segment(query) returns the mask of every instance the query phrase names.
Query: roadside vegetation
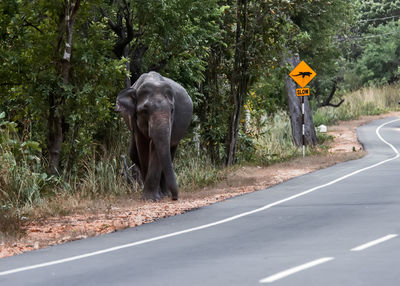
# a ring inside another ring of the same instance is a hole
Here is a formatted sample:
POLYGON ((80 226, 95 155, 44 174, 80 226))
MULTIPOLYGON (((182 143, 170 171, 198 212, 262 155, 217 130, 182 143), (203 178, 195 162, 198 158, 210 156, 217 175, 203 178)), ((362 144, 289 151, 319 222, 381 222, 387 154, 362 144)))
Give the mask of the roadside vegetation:
POLYGON ((399 110, 400 93, 399 95, 400 85, 398 84, 394 84, 390 85, 386 85, 379 87, 371 86, 373 87, 365 87, 355 91, 347 93, 344 97, 345 101, 339 108, 323 107, 315 111, 313 117, 315 125, 317 126, 321 124, 328 125, 334 124, 338 121, 352 120, 364 115, 376 115, 399 110))
MULTIPOLYGON (((0 177, 0 242, 7 237, 23 235, 25 223, 35 218, 66 215, 75 212, 95 211, 96 204, 106 205, 117 198, 140 199, 141 186, 128 184, 123 175, 124 169, 121 156, 127 153, 129 134, 120 116, 114 112, 115 98, 119 91, 130 85, 144 72, 155 70, 181 83, 188 91, 194 101, 194 117, 188 134, 179 147, 176 160, 174 164, 181 190, 187 193, 222 180, 231 169, 246 165, 268 165, 301 156, 301 151, 292 132, 291 118, 295 118, 289 108, 287 89, 290 59, 303 59, 316 70, 317 76, 311 83, 310 110, 312 114, 312 125, 331 125, 339 121, 398 110, 400 40, 395 36, 399 34, 400 1, 322 0, 271 1, 245 0, 190 0, 148 1, 126 0, 104 1, 63 0, 45 1, 5 0, 0 3, 0 177)), ((307 154, 325 153, 331 138, 317 132, 318 145, 307 147, 307 154)))

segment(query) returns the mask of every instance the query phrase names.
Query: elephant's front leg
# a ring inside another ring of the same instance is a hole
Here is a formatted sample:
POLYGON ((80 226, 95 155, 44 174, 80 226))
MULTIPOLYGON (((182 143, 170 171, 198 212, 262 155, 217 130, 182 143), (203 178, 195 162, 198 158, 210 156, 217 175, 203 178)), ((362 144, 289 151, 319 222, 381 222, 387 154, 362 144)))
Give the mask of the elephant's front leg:
POLYGON ((153 143, 150 141, 149 164, 148 169, 144 185, 144 190, 143 195, 146 200, 152 200, 156 201, 161 199, 162 195, 161 196, 160 184, 162 169, 162 167, 158 157, 153 143))
MULTIPOLYGON (((167 187, 165 179, 165 177, 164 173, 162 173, 160 185, 161 191, 161 193, 163 197, 167 197, 171 196, 171 194, 167 187)), ((173 162, 176 153, 177 147, 178 146, 173 146, 170 148, 171 154, 171 162, 173 162)))

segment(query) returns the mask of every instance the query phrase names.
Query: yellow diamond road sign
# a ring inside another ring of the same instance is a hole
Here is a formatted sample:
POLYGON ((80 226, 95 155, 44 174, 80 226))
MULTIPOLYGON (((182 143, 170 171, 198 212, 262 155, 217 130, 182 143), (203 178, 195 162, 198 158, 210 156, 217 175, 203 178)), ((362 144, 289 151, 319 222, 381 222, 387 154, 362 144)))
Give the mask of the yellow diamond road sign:
POLYGON ((303 88, 316 76, 316 72, 311 69, 304 61, 301 61, 292 71, 289 75, 299 86, 303 88))

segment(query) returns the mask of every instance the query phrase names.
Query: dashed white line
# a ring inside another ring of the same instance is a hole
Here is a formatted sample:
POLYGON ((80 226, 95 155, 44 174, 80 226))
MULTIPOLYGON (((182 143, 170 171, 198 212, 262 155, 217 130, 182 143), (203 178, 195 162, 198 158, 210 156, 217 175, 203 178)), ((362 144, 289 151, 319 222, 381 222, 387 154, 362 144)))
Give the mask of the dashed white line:
POLYGON ((361 245, 353 248, 352 247, 351 251, 361 251, 371 247, 389 240, 394 238, 398 236, 397 234, 390 234, 388 235, 383 237, 367 243, 361 245))
POLYGON ((299 272, 319 265, 330 261, 334 259, 334 257, 324 257, 298 266, 288 269, 270 276, 260 280, 259 283, 271 283, 276 281, 294 274, 299 272))
POLYGON ((396 154, 396 156, 358 170, 338 178, 327 183, 307 190, 297 194, 275 202, 256 209, 233 216, 228 218, 203 225, 167 234, 147 239, 126 244, 100 250, 79 255, 69 257, 62 259, 27 266, 8 270, 6 271, 0 272, 0 276, 8 275, 25 271, 32 270, 78 260, 108 253, 144 244, 172 237, 208 228, 212 227, 236 220, 240 218, 254 214, 268 209, 281 204, 287 202, 332 185, 344 180, 350 177, 384 164, 399 158, 400 154, 396 148, 382 138, 379 132, 381 128, 389 124, 400 120, 400 119, 396 119, 381 125, 376 129, 376 133, 381 141, 388 145, 396 154))

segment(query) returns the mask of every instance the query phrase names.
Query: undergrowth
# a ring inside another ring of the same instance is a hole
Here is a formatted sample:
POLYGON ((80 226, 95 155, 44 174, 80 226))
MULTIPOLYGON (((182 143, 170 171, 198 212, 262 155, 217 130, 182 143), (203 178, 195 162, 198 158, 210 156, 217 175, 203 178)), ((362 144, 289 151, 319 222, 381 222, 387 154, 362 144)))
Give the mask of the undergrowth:
POLYGON ((174 164, 174 168, 177 176, 177 180, 182 191, 191 191, 197 188, 204 187, 209 185, 221 179, 222 173, 222 167, 216 166, 212 163, 210 158, 205 154, 203 152, 199 152, 192 144, 186 142, 185 146, 180 146, 178 149, 177 156, 174 164))

